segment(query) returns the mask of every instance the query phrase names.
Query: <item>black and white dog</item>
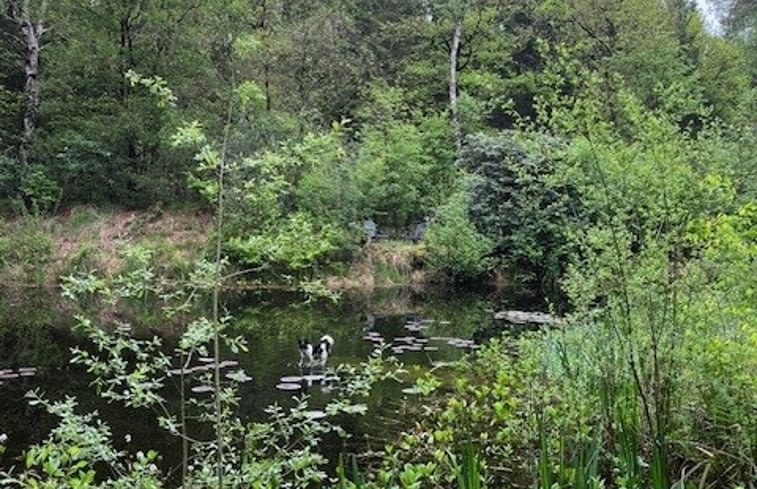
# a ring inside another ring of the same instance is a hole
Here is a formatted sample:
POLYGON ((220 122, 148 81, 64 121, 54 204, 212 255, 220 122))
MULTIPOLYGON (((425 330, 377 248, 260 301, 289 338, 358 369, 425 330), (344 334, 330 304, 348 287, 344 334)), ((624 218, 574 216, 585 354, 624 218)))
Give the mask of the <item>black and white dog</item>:
POLYGON ((334 339, 329 334, 322 336, 318 343, 311 343, 305 340, 300 339, 298 342, 300 357, 300 366, 325 366, 329 356, 331 354, 334 344, 334 339))

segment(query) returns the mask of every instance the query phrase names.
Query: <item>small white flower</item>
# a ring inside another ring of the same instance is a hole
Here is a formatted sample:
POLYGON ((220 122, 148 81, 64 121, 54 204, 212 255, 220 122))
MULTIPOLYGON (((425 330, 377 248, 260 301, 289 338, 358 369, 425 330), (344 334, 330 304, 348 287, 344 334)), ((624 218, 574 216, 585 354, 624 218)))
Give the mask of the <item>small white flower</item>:
POLYGON ((5 443, 8 439, 8 437, 6 433, 0 433, 0 443, 5 443))
POLYGON ((127 433, 124 437, 124 439, 126 443, 130 443, 132 439, 131 435, 127 433))
POLYGON ((157 472, 158 470, 156 464, 151 464, 148 466, 148 470, 151 472, 157 472))

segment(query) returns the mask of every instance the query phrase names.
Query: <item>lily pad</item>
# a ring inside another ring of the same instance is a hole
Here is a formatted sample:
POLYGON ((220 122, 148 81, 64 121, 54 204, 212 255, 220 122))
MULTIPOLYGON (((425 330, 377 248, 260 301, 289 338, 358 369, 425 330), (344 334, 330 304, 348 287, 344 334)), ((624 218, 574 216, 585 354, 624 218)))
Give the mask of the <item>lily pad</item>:
POLYGON ((404 388, 402 389, 402 393, 409 395, 417 395, 421 393, 421 391, 416 387, 407 387, 409 388, 404 388))
POLYGON ((297 383, 302 382, 303 378, 299 376, 285 376, 280 379, 280 382, 285 383, 297 383))
POLYGON ((415 341, 416 339, 415 337, 411 336, 408 336, 404 337, 398 337, 394 338, 394 341, 399 342, 411 343, 415 341))

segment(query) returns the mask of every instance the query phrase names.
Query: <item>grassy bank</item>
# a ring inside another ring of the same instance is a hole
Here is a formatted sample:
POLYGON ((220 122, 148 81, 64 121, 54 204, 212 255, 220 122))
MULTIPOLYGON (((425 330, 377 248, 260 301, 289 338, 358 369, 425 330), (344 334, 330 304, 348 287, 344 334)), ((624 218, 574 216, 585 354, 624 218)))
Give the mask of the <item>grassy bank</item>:
POLYGON ((22 217, 0 221, 0 283, 6 286, 56 286, 62 276, 77 272, 93 272, 106 275, 114 275, 124 270, 135 255, 149 253, 153 256, 155 265, 168 275, 177 275, 206 252, 210 219, 206 214, 190 210, 174 211, 140 211, 106 210, 87 207, 76 207, 58 215, 44 218, 22 217))
MULTIPOLYGON (((0 221, 0 285, 17 287, 58 286, 61 276, 79 272, 95 272, 99 275, 115 275, 127 269, 135 258, 148 252, 152 257, 151 263, 165 275, 178 276, 207 253, 212 226, 212 216, 202 211, 190 209, 134 211, 97 209, 92 207, 76 207, 57 215, 48 217, 17 217, 0 221)), ((429 280, 429 274, 423 269, 426 245, 400 241, 382 241, 368 244, 356 250, 346 261, 333 264, 325 274, 324 283, 331 290, 364 290, 400 286, 420 287, 429 280)), ((279 285, 275 276, 264 278, 248 276, 236 285, 242 286, 279 285)))

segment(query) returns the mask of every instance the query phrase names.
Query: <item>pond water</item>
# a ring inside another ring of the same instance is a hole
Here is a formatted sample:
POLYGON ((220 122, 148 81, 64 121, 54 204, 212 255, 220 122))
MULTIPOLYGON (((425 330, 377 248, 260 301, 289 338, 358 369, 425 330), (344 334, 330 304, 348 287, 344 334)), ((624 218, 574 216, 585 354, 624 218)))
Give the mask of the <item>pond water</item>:
MULTIPOLYGON (((475 349, 483 334, 502 326, 493 317, 495 311, 503 308, 540 309, 541 303, 532 297, 489 290, 463 291, 414 291, 407 289, 388 289, 365 295, 346 296, 337 304, 325 302, 305 303, 301 297, 285 293, 226 293, 223 302, 233 318, 233 334, 244 336, 250 351, 236 355, 224 350, 222 357, 235 369, 242 368, 252 378, 242 385, 239 415, 246 420, 262 420, 265 407, 273 403, 291 406, 293 396, 307 392, 313 409, 321 408, 330 397, 318 379, 303 382, 302 375, 311 373, 299 367, 298 338, 314 341, 327 333, 335 339, 335 346, 327 364, 358 364, 369 356, 379 338, 392 347, 387 351, 407 366, 428 366, 434 363, 455 360, 475 349), (290 385, 290 390, 283 389, 282 383, 290 385)), ((0 467, 6 467, 28 446, 43 439, 56 421, 37 408, 29 406, 23 396, 30 390, 39 389, 49 399, 76 396, 82 411, 97 410, 112 429, 116 447, 127 449, 134 447, 155 449, 163 455, 164 471, 178 466, 180 458, 180 442, 158 429, 153 412, 126 408, 100 400, 90 385, 93 377, 81 367, 70 364, 70 347, 87 347, 86 339, 71 330, 73 319, 57 298, 57 291, 6 290, 0 296, 0 432, 8 436, 8 451, 0 460, 0 467)), ((368 415, 347 421, 355 451, 372 446, 379 448, 394 437, 402 421, 392 416, 408 396, 401 391, 409 386, 385 381, 373 391, 368 415)), ((161 334, 168 350, 176 344, 178 333, 169 328, 154 328, 141 334, 161 334)), ((332 441, 327 456, 349 448, 332 441)), ((170 385, 166 397, 176 400, 179 391, 170 385)))

